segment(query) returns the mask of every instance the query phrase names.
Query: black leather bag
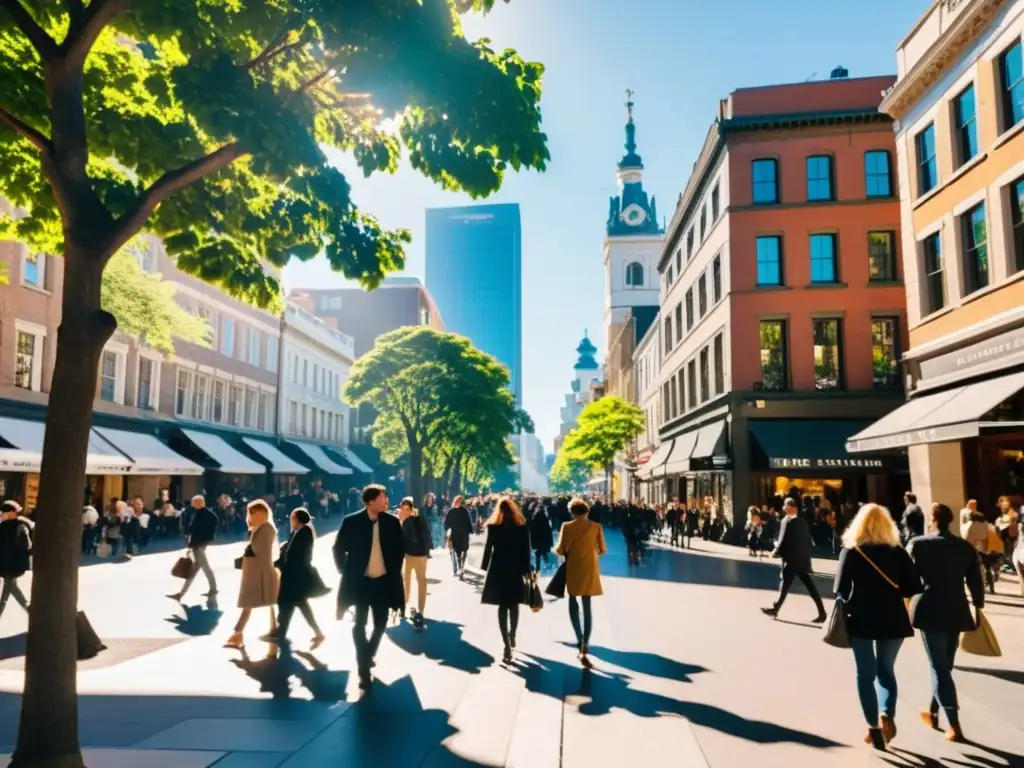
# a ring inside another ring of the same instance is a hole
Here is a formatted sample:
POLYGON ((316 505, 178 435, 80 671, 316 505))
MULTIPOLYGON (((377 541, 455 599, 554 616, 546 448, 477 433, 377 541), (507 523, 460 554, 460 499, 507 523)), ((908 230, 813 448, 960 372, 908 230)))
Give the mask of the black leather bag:
POLYGON ((564 598, 566 590, 567 569, 565 560, 558 567, 544 591, 549 595, 556 598, 564 598))
POLYGON ((825 643, 838 648, 851 648, 852 644, 848 627, 846 604, 842 598, 837 597, 833 605, 831 613, 824 627, 823 639, 825 643))

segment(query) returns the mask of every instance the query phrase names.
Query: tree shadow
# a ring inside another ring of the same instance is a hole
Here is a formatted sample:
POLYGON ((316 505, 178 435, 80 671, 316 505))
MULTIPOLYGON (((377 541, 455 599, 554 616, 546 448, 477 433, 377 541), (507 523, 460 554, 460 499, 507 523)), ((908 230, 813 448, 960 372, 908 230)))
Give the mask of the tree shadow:
POLYGON ((424 630, 416 630, 410 623, 402 622, 386 631, 388 638, 396 645, 411 656, 422 656, 444 666, 474 674, 479 674, 482 669, 491 665, 494 660, 492 656, 464 639, 463 634, 464 629, 463 625, 451 622, 428 619, 424 630))
POLYGON ((959 671, 990 676, 1013 684, 1024 685, 1024 670, 1018 670, 995 668, 967 667, 958 665, 955 668, 959 671))
POLYGON ((176 615, 166 618, 167 622, 173 625, 178 632, 191 637, 207 636, 213 633, 223 616, 223 612, 219 608, 215 596, 211 596, 207 600, 205 605, 180 605, 183 615, 176 615))
MULTIPOLYGON (((684 663, 658 654, 635 651, 622 651, 600 646, 589 646, 589 652, 599 660, 639 674, 689 683, 693 675, 710 671, 702 666, 684 663)), ((562 642, 567 647, 575 649, 575 644, 570 642, 562 642)))

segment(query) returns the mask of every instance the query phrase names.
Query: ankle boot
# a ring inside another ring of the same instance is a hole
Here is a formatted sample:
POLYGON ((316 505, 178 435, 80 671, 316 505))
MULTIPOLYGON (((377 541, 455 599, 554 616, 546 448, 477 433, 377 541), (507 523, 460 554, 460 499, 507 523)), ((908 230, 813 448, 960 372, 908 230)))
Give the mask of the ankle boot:
POLYGON ((886 750, 885 742, 881 728, 869 728, 868 732, 865 738, 865 743, 871 745, 875 750, 882 751, 886 750))
POLYGON ((883 714, 880 718, 880 728, 882 732, 884 741, 887 744, 895 738, 897 732, 897 728, 893 718, 883 714))
POLYGON ((945 733, 945 741, 961 743, 966 741, 960 725, 953 725, 951 724, 945 733))
POLYGON ((934 713, 929 710, 922 710, 919 714, 922 721, 925 725, 935 730, 938 730, 938 714, 934 713))

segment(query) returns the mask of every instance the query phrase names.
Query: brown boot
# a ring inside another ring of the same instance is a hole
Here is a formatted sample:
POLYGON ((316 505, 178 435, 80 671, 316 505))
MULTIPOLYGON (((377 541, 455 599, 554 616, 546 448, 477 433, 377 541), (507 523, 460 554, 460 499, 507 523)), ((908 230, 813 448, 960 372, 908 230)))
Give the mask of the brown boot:
POLYGON ((882 731, 884 742, 887 744, 893 740, 897 733, 897 728, 892 717, 883 714, 880 718, 880 730, 882 731))
POLYGON ((881 728, 869 728, 868 732, 865 738, 865 743, 871 745, 875 750, 882 751, 886 751, 885 741, 882 732, 881 728))
POLYGON ((951 742, 962 743, 966 741, 961 728, 959 725, 950 725, 946 732, 944 737, 946 741, 951 742))
POLYGON ((937 713, 933 713, 929 710, 922 710, 919 714, 920 718, 925 725, 935 730, 938 730, 938 717, 937 713))

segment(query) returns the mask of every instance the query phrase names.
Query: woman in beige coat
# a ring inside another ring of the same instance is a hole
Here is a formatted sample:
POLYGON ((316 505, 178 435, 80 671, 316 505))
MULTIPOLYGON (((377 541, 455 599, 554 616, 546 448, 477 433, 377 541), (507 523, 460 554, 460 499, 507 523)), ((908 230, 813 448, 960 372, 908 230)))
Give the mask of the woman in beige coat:
POLYGON ((584 663, 588 663, 587 656, 589 640, 592 628, 591 597, 603 595, 600 577, 599 557, 607 551, 602 525, 589 519, 589 507, 583 499, 575 498, 569 504, 569 511, 574 518, 562 526, 556 550, 557 554, 566 558, 566 590, 569 596, 569 613, 571 622, 576 635, 579 654, 584 663), (578 599, 583 603, 583 624, 581 628, 578 599))
POLYGON ((230 647, 242 647, 244 643, 243 633, 254 608, 269 608, 270 620, 270 636, 274 636, 276 629, 276 617, 274 611, 277 602, 279 583, 279 574, 274 566, 274 550, 277 543, 277 532, 271 520, 270 509, 263 500, 255 500, 247 506, 247 522, 250 533, 250 542, 241 559, 242 575, 237 606, 242 609, 233 633, 226 643, 230 647))

